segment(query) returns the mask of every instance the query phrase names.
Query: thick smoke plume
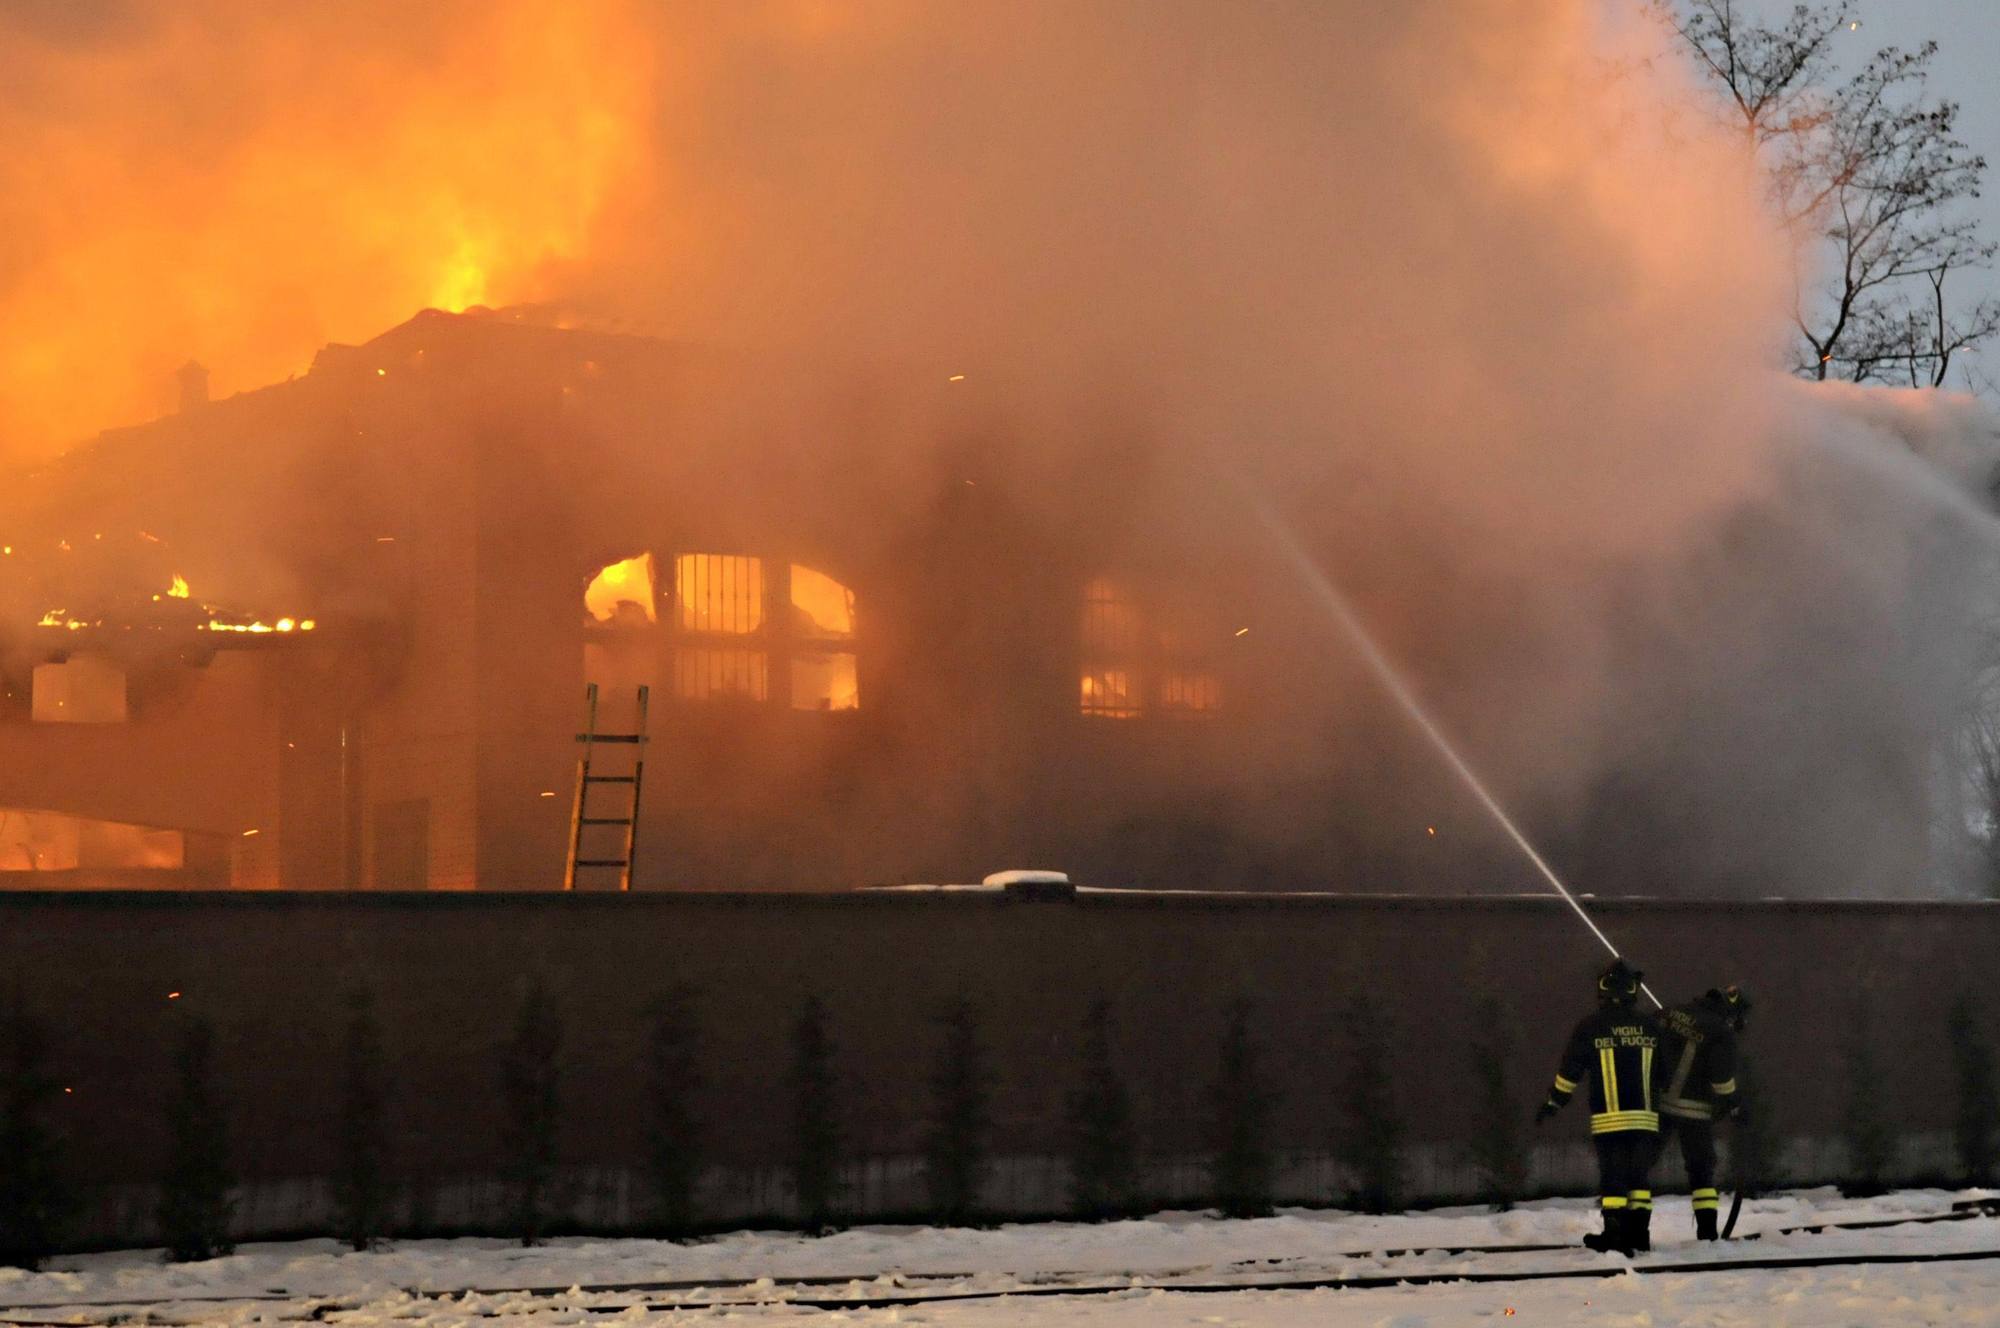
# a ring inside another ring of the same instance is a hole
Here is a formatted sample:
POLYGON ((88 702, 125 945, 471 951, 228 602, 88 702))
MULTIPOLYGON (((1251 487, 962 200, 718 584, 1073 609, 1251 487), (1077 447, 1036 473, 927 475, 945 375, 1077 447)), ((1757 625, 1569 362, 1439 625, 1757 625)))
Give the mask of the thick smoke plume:
MULTIPOLYGON (((300 368, 322 339, 364 337, 425 303, 552 301, 602 324, 966 377, 948 428, 976 449, 991 439, 1013 493, 1119 556, 1176 544, 1191 561, 1270 569, 1241 611, 1271 663, 1265 703, 1298 707, 1297 745, 1246 762, 1246 780, 1278 788, 1382 708, 1258 538, 1240 494, 1268 494, 1347 588, 1451 728, 1586 889, 1902 894, 1935 888, 1940 860, 1909 849, 1965 815, 1941 766, 1975 672, 1994 537, 1978 496, 1992 469, 1993 424, 1968 406, 1808 392, 1777 375, 1793 267, 1745 148, 1693 108, 1699 92, 1651 23, 1598 0, 964 3, 775 1, 729 5, 224 8, 0 5, 0 80, 11 86, 0 131, 29 148, 0 162, 0 312, 21 336, 0 352, 0 438, 19 455, 144 410, 153 384, 190 354, 239 387, 300 368)), ((1452 818, 1444 788, 1389 783, 1378 804, 1344 810, 1358 844, 1412 837, 1408 857, 1376 847, 1360 866, 1421 881, 1426 825, 1452 818)), ((918 496, 942 421, 916 422, 905 497, 918 496)))

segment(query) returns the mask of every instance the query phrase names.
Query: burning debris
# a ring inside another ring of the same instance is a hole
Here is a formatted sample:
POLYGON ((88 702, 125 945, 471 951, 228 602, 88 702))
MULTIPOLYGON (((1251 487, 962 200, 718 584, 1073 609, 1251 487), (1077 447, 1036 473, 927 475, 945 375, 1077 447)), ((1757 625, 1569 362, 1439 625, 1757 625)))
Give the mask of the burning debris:
MULTIPOLYGON (((315 619, 290 616, 273 617, 230 609, 220 604, 194 598, 187 578, 177 571, 169 573, 163 588, 149 593, 131 585, 109 585, 102 572, 77 578, 58 574, 49 579, 56 583, 71 582, 72 596, 88 583, 93 589, 82 592, 93 604, 88 609, 49 608, 35 622, 35 627, 68 633, 161 634, 180 632, 203 632, 260 636, 312 632, 319 626, 315 619)), ((148 545, 163 546, 165 541, 143 530, 137 537, 148 545)), ((55 546, 61 554, 74 553, 66 539, 55 546)))
POLYGON ((245 633, 255 635, 275 633, 310 632, 316 629, 316 622, 311 619, 296 620, 288 617, 282 617, 268 624, 260 620, 245 622, 230 622, 212 619, 202 626, 208 631, 217 632, 245 633))

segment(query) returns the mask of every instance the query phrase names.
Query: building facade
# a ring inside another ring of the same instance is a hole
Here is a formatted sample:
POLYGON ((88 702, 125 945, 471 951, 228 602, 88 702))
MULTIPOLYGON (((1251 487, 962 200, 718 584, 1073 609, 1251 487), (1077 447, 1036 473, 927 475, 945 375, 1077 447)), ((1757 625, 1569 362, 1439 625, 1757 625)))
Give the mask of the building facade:
POLYGON ((1070 469, 1011 444, 967 377, 908 366, 798 366, 510 317, 428 313, 360 347, 328 347, 302 378, 108 434, 22 482, 1 508, 4 590, 0 875, 8 884, 402 889, 555 888, 562 878, 586 682, 600 684, 599 729, 630 728, 637 687, 650 688, 650 746, 638 837, 636 888, 789 888, 971 878, 999 865, 1056 866, 1116 884, 1320 884, 1357 861, 1325 794, 1324 713, 1298 702, 1328 671, 1278 666, 1286 634, 1264 630, 1256 581, 1223 552, 1160 537, 1143 468, 1100 453, 1070 469))

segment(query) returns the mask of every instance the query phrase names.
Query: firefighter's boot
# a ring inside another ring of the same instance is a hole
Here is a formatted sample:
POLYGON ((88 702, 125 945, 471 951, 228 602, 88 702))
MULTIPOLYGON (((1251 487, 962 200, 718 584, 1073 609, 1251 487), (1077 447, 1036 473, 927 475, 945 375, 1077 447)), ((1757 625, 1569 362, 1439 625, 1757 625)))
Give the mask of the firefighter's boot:
POLYGON ((1627 1209, 1606 1207, 1602 1210, 1603 1228, 1602 1232, 1585 1234, 1582 1242, 1587 1248, 1600 1252, 1623 1252, 1625 1248, 1625 1233, 1627 1228, 1628 1216, 1627 1209))
POLYGON ((1718 1239, 1718 1219, 1716 1207, 1699 1207, 1694 1210, 1695 1231, 1697 1239, 1703 1241, 1714 1241, 1718 1239))
POLYGON ((1644 1206, 1635 1206, 1629 1212, 1624 1252, 1630 1254, 1651 1251, 1650 1226, 1652 1212, 1649 1199, 1644 1206))

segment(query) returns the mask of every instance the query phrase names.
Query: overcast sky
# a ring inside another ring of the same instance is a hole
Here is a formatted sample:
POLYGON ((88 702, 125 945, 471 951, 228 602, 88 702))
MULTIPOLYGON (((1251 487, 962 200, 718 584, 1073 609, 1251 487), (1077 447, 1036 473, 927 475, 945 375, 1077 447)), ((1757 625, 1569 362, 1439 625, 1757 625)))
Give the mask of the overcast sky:
MULTIPOLYGON (((1857 64, 1885 44, 1914 48, 1927 39, 1936 39, 1940 48, 1935 60, 1936 93, 1962 103, 1961 137, 1989 160, 1985 196, 1975 202, 1987 240, 2000 240, 2000 0, 1851 0, 1849 10, 1862 26, 1842 36, 1853 52, 1849 63, 1857 64)), ((1951 387, 1975 386, 1989 397, 2000 398, 2000 345, 1994 345, 1977 357, 1962 358, 1952 375, 1951 387)), ((1794 0, 1741 0, 1745 7, 1768 23, 1776 21, 1792 8, 1794 0)), ((1983 290, 2000 294, 2000 275, 1984 274, 1983 290)))

